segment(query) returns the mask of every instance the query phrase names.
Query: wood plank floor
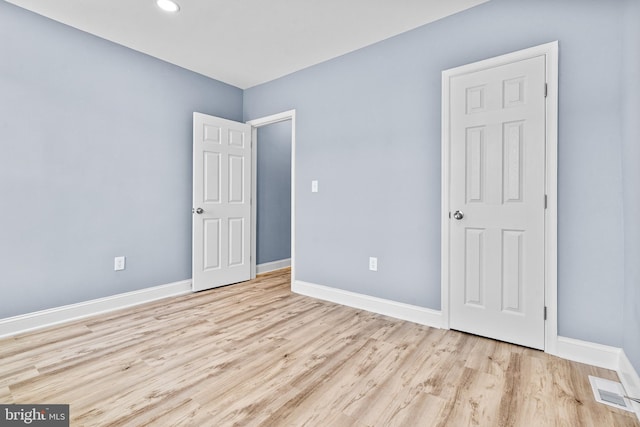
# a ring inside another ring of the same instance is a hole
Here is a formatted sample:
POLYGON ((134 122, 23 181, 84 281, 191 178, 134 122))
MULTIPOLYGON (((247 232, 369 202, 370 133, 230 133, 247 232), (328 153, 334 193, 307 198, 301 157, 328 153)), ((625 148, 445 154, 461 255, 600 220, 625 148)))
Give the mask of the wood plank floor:
POLYGON ((633 414, 595 403, 587 378, 589 374, 617 380, 615 372, 559 359, 537 351, 453 331, 438 330, 290 293, 288 269, 259 276, 255 281, 151 303, 0 341, 0 403, 69 403, 73 426, 525 426, 640 426, 633 414))

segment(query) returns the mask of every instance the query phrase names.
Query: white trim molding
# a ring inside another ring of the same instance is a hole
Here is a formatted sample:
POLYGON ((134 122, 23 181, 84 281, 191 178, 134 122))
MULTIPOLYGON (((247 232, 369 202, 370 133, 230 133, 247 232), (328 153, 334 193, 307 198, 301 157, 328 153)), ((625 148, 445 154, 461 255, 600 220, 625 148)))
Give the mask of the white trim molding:
POLYGON ((328 301, 347 306, 368 311, 379 314, 436 328, 442 328, 442 316, 440 311, 430 309, 361 294, 302 281, 292 281, 292 292, 311 297, 328 301))
POLYGON ((11 336, 68 322, 96 315, 142 304, 165 298, 191 293, 191 279, 115 295, 74 304, 54 308, 3 319, 0 319, 0 338, 11 336))
MULTIPOLYGON (((623 349, 620 353, 619 366, 617 372, 620 380, 628 396, 633 397, 640 397, 640 377, 627 357, 623 349)), ((640 403, 631 402, 631 404, 634 409, 639 421, 640 419, 640 403)))
POLYGON ((618 370, 621 350, 620 348, 564 337, 557 337, 557 341, 555 344, 556 352, 550 353, 561 358, 612 370, 618 370))
POLYGON ((291 266, 291 258, 287 258, 289 259, 285 259, 264 263, 256 265, 256 274, 260 274, 278 270, 281 269, 286 268, 291 266))
POLYGON ((257 135, 257 129, 263 126, 290 120, 291 122, 291 257, 290 261, 291 271, 291 278, 292 284, 295 279, 295 221, 296 205, 295 201, 296 155, 296 111, 295 109, 248 121, 246 123, 252 126, 252 196, 251 231, 251 279, 254 279, 258 273, 256 264, 257 222, 257 144, 258 140, 257 135))

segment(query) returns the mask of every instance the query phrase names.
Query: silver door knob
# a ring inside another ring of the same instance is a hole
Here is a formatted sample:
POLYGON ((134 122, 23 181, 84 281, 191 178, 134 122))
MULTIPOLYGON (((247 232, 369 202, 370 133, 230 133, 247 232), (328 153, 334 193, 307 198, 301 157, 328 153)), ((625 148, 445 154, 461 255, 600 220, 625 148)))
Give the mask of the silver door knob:
POLYGON ((456 220, 460 220, 464 217, 464 213, 461 211, 458 210, 454 212, 453 216, 456 220))
POLYGON ((195 211, 196 214, 201 214, 205 211, 203 209, 199 207, 199 209, 198 207, 195 211))

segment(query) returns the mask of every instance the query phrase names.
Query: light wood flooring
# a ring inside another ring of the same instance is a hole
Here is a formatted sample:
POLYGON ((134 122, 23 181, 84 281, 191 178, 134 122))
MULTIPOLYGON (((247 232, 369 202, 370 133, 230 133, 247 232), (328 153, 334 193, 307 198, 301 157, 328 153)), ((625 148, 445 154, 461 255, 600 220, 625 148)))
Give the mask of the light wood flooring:
POLYGON ((457 332, 434 329, 290 293, 288 269, 259 276, 255 281, 160 301, 6 339, 0 341, 0 403, 69 403, 73 426, 428 426, 640 426, 633 414, 595 403, 587 378, 589 374, 617 380, 615 372, 558 359, 541 352, 457 332))

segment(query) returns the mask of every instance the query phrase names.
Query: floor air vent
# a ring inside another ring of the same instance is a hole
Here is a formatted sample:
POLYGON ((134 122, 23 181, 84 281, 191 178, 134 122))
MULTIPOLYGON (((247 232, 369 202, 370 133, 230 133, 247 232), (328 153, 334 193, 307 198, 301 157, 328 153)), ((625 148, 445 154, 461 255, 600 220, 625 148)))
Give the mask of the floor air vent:
POLYGON ((629 400, 625 398, 625 392, 621 383, 597 377, 589 376, 589 379, 594 395, 596 401, 607 405, 631 412, 635 412, 629 400))

